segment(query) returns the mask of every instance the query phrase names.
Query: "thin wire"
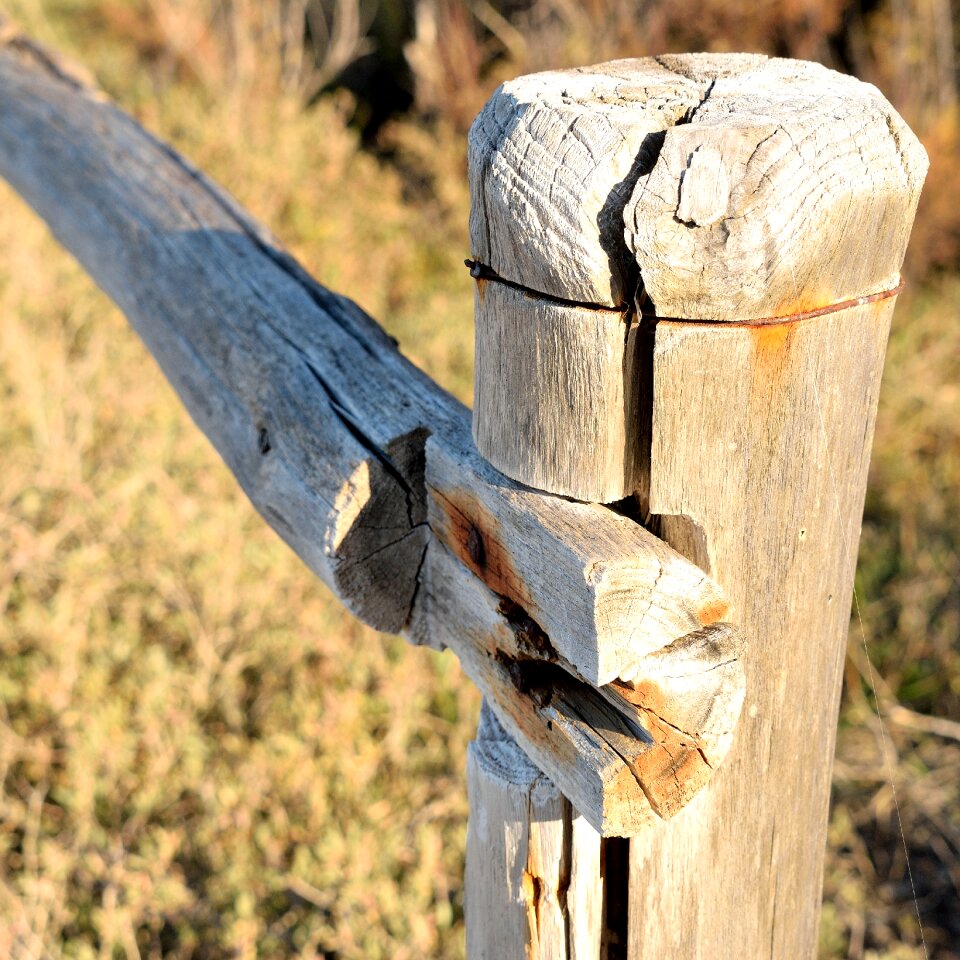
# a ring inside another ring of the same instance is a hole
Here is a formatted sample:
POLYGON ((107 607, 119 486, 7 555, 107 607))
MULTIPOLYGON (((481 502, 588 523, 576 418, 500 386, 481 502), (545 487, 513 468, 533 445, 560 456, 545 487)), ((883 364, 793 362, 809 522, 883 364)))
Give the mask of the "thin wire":
MULTIPOLYGON (((878 721, 881 738, 881 744, 903 849, 908 878, 913 899, 924 957, 929 960, 929 955, 925 938, 919 904, 902 817, 895 787, 896 767, 890 759, 886 727, 882 714, 874 670, 868 647, 866 632, 855 582, 853 592, 854 604, 867 666, 868 681, 874 696, 874 707, 878 721)), ((843 518, 836 476, 830 450, 816 377, 812 371, 808 371, 813 390, 834 497, 838 521, 844 546, 844 570, 849 562, 850 544, 843 518)))

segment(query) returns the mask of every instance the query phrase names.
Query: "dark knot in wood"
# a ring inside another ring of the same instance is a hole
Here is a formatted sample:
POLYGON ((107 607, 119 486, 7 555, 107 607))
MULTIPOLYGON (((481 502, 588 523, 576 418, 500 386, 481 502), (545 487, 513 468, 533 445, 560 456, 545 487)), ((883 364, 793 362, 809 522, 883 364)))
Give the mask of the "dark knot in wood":
POLYGON ((467 537, 467 548, 470 558, 479 567, 484 567, 486 564, 486 549, 482 535, 476 526, 471 525, 467 537))

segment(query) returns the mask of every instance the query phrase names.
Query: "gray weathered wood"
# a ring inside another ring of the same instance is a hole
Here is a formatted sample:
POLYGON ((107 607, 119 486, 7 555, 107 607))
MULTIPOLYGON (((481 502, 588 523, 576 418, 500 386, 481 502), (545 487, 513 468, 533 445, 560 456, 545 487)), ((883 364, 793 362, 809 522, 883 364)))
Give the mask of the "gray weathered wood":
POLYGON ((679 555, 613 512, 526 491, 489 468, 473 452, 467 411, 403 358, 383 331, 353 303, 320 287, 220 188, 11 28, 0 28, 0 170, 126 313, 198 422, 267 520, 356 614, 383 630, 405 630, 419 640, 453 647, 508 724, 513 714, 527 719, 513 732, 540 762, 555 750, 554 777, 599 828, 629 833, 652 816, 629 766, 577 712, 579 699, 603 701, 591 685, 630 677, 649 653, 726 616, 727 604, 717 586, 679 555), (568 724, 552 722, 495 656, 518 658, 516 623, 534 618, 548 631, 558 670, 566 669, 568 724), (448 590, 442 616, 467 628, 463 636, 430 618, 436 606, 424 572, 427 543, 437 536, 462 560, 448 586, 463 584, 462 597, 483 596, 484 603, 465 603, 448 590), (567 726, 581 739, 599 744, 592 753, 571 747, 567 726), (430 474, 431 518, 428 522, 425 474, 430 474), (482 541, 484 564, 470 559, 482 541), (635 629, 634 605, 647 611, 635 629), (557 570, 571 579, 558 586, 557 570))
MULTIPOLYGON (((626 306, 631 277, 642 281, 643 333, 622 354, 637 353, 647 380, 639 383, 641 415, 632 425, 642 476, 619 494, 637 493, 653 528, 725 587, 746 627, 747 700, 730 752, 713 780, 673 817, 631 837, 628 887, 606 890, 606 901, 627 909, 630 958, 798 958, 815 956, 832 757, 849 605, 880 375, 901 264, 927 162, 917 140, 875 89, 814 65, 745 57, 677 56, 524 78, 501 87, 474 126, 472 154, 474 274, 486 279, 477 322, 504 328, 478 332, 478 347, 524 349, 515 333, 529 317, 534 331, 524 357, 478 356, 478 368, 518 371, 489 406, 503 419, 512 395, 516 411, 510 423, 486 424, 487 409, 477 404, 475 432, 481 451, 526 482, 576 496, 571 464, 580 464, 589 490, 605 490, 622 472, 598 480, 591 436, 581 427, 610 390, 602 375, 594 397, 547 381, 583 359, 582 337, 572 336, 569 357, 556 356, 558 332, 540 320, 553 307, 626 306), (696 93, 700 99, 652 138, 650 111, 696 93), (533 441, 524 462, 523 432, 553 425, 550 450, 568 450, 564 461, 533 441), (495 273, 510 283, 511 312, 488 309, 495 273), (629 195, 625 195, 620 142, 640 143, 629 195), (658 67, 674 74, 672 95, 653 84, 658 67), (622 212, 623 238, 609 226, 612 205, 622 212), (636 115, 637 135, 629 133, 628 98, 636 115), (541 338, 546 336, 548 364, 541 361, 541 338)), ((697 729, 696 711, 672 662, 662 673, 678 684, 679 730, 697 729)), ((604 688, 605 697, 641 700, 642 680, 626 690, 618 682, 604 688)))
POLYGON ((406 621, 416 592, 416 573, 426 542, 425 504, 416 494, 427 418, 440 429, 461 419, 463 410, 400 356, 385 333, 351 302, 320 287, 226 193, 97 93, 74 81, 43 51, 15 33, 0 45, 0 171, 123 310, 187 406, 265 518, 356 614, 381 629, 399 630, 406 621))
POLYGON ((535 291, 590 304, 621 306, 632 302, 638 275, 623 246, 623 208, 643 170, 653 161, 662 133, 694 110, 706 94, 708 82, 684 79, 652 59, 613 62, 596 67, 531 75, 501 85, 474 122, 469 139, 469 171, 471 191, 470 231, 473 257, 503 277, 535 291))
POLYGON ((468 827, 465 896, 468 956, 476 960, 595 960, 599 956, 602 926, 602 884, 598 884, 602 838, 571 806, 556 787, 527 758, 500 726, 485 704, 475 742, 469 748, 467 774, 471 813, 468 827))
POLYGON ((645 294, 658 316, 731 321, 787 316, 896 287, 927 164, 922 148, 898 114, 873 86, 813 63, 772 58, 741 74, 715 78, 709 66, 695 74, 710 83, 710 94, 687 123, 668 129, 653 169, 637 183, 624 211, 627 244, 643 278, 645 294))
POLYGON ((507 593, 543 616, 565 656, 594 683, 622 675, 637 657, 727 613, 721 592, 702 574, 652 537, 639 538, 629 523, 611 511, 585 511, 560 499, 530 494, 491 470, 472 451, 467 410, 405 360, 384 332, 353 303, 311 280, 271 236, 215 184, 96 93, 71 81, 28 41, 15 37, 0 49, 0 169, 125 312, 264 517, 357 614, 381 629, 399 631, 408 620, 426 539, 425 441, 432 434, 436 461, 434 489, 453 502, 460 492, 477 500, 498 525, 502 542, 510 544, 518 582, 507 593), (633 595, 651 605, 642 631, 634 629, 628 604, 633 595), (552 572, 569 567, 573 555, 584 567, 559 590, 552 572), (670 569, 669 590, 652 590, 663 565, 670 569))
POLYGON ((476 445, 498 469, 538 489, 555 489, 584 501, 611 502, 638 488, 641 472, 640 453, 634 425, 639 422, 639 388, 640 362, 633 309, 604 309, 567 304, 539 297, 504 283, 479 279, 476 294, 476 330, 475 407, 480 412, 474 423, 476 445), (530 402, 530 391, 536 391, 536 402, 530 402), (524 402, 517 405, 518 393, 524 402))
POLYGON ((515 286, 478 280, 475 436, 479 450, 500 470, 530 486, 577 498, 608 503, 644 491, 646 419, 636 413, 648 391, 636 313, 667 318, 743 321, 791 315, 895 288, 926 165, 921 147, 902 120, 874 87, 814 64, 752 55, 677 55, 523 77, 500 86, 471 130, 472 240, 478 278, 498 276, 515 286), (870 245, 875 236, 885 237, 881 251, 870 245))

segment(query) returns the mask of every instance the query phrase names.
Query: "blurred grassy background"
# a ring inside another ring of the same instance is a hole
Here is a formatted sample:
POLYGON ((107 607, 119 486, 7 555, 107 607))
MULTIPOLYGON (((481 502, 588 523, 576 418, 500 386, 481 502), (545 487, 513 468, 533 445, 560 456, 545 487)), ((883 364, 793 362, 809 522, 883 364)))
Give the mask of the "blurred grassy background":
MULTIPOLYGON (((0 184, 0 607, 0 770, 0 958, 462 957, 462 876, 466 807, 463 761, 479 702, 452 659, 373 633, 350 620, 253 512, 120 316, 8 188, 0 184)), ((379 0, 13 0, 2 7, 34 37, 84 63, 118 102, 229 188, 325 283, 352 296, 391 330, 408 354, 468 403, 472 365, 472 292, 461 260, 468 253, 464 137, 469 121, 500 78, 535 69, 682 49, 749 49, 817 59, 877 82, 925 141, 932 163, 888 358, 858 573, 859 607, 876 678, 875 693, 857 620, 851 629, 826 874, 821 956, 905 960, 924 957, 890 783, 893 774, 930 957, 960 958, 960 329, 956 322, 960 236, 956 12, 947 0, 759 0, 742 11, 720 0, 379 0), (887 738, 880 736, 876 702, 886 716, 887 738)))

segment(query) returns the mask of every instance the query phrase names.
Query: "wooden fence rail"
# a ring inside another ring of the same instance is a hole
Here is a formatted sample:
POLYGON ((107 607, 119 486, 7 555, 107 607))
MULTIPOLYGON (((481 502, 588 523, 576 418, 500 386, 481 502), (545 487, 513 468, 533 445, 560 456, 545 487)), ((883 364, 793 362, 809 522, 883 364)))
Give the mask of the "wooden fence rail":
POLYGON ((0 21, 0 170, 125 313, 261 514, 355 614, 377 628, 453 650, 485 697, 485 717, 471 763, 468 943, 475 956, 596 957, 629 944, 631 957, 812 956, 842 644, 880 370, 893 299, 862 299, 893 292, 926 163, 912 135, 871 87, 762 58, 672 58, 528 78, 498 92, 477 122, 472 143, 474 273, 478 281, 478 446, 510 479, 477 454, 467 410, 402 357, 392 340, 352 302, 319 286, 229 195, 37 46, 0 21), (828 226, 827 255, 811 239, 828 226), (649 301, 633 299, 641 276, 649 301))
MULTIPOLYGON (((744 681, 735 655, 739 634, 721 622, 728 608, 720 589, 702 571, 632 521, 605 508, 532 492, 494 471, 472 448, 469 412, 400 355, 394 342, 354 304, 316 284, 230 196, 96 92, 73 79, 49 54, 9 29, 0 53, 0 170, 125 313, 261 514, 356 615, 375 627, 454 650, 505 726, 599 831, 627 835, 681 804, 704 777, 676 785, 671 746, 636 739, 639 708, 629 687, 610 682, 643 675, 644 658, 675 642, 681 669, 691 648, 723 669, 700 672, 706 698, 729 686, 738 711, 744 681), (537 690, 549 680, 557 694, 544 699, 537 690)), ((718 758, 728 745, 729 717, 717 715, 703 734, 718 758)))

